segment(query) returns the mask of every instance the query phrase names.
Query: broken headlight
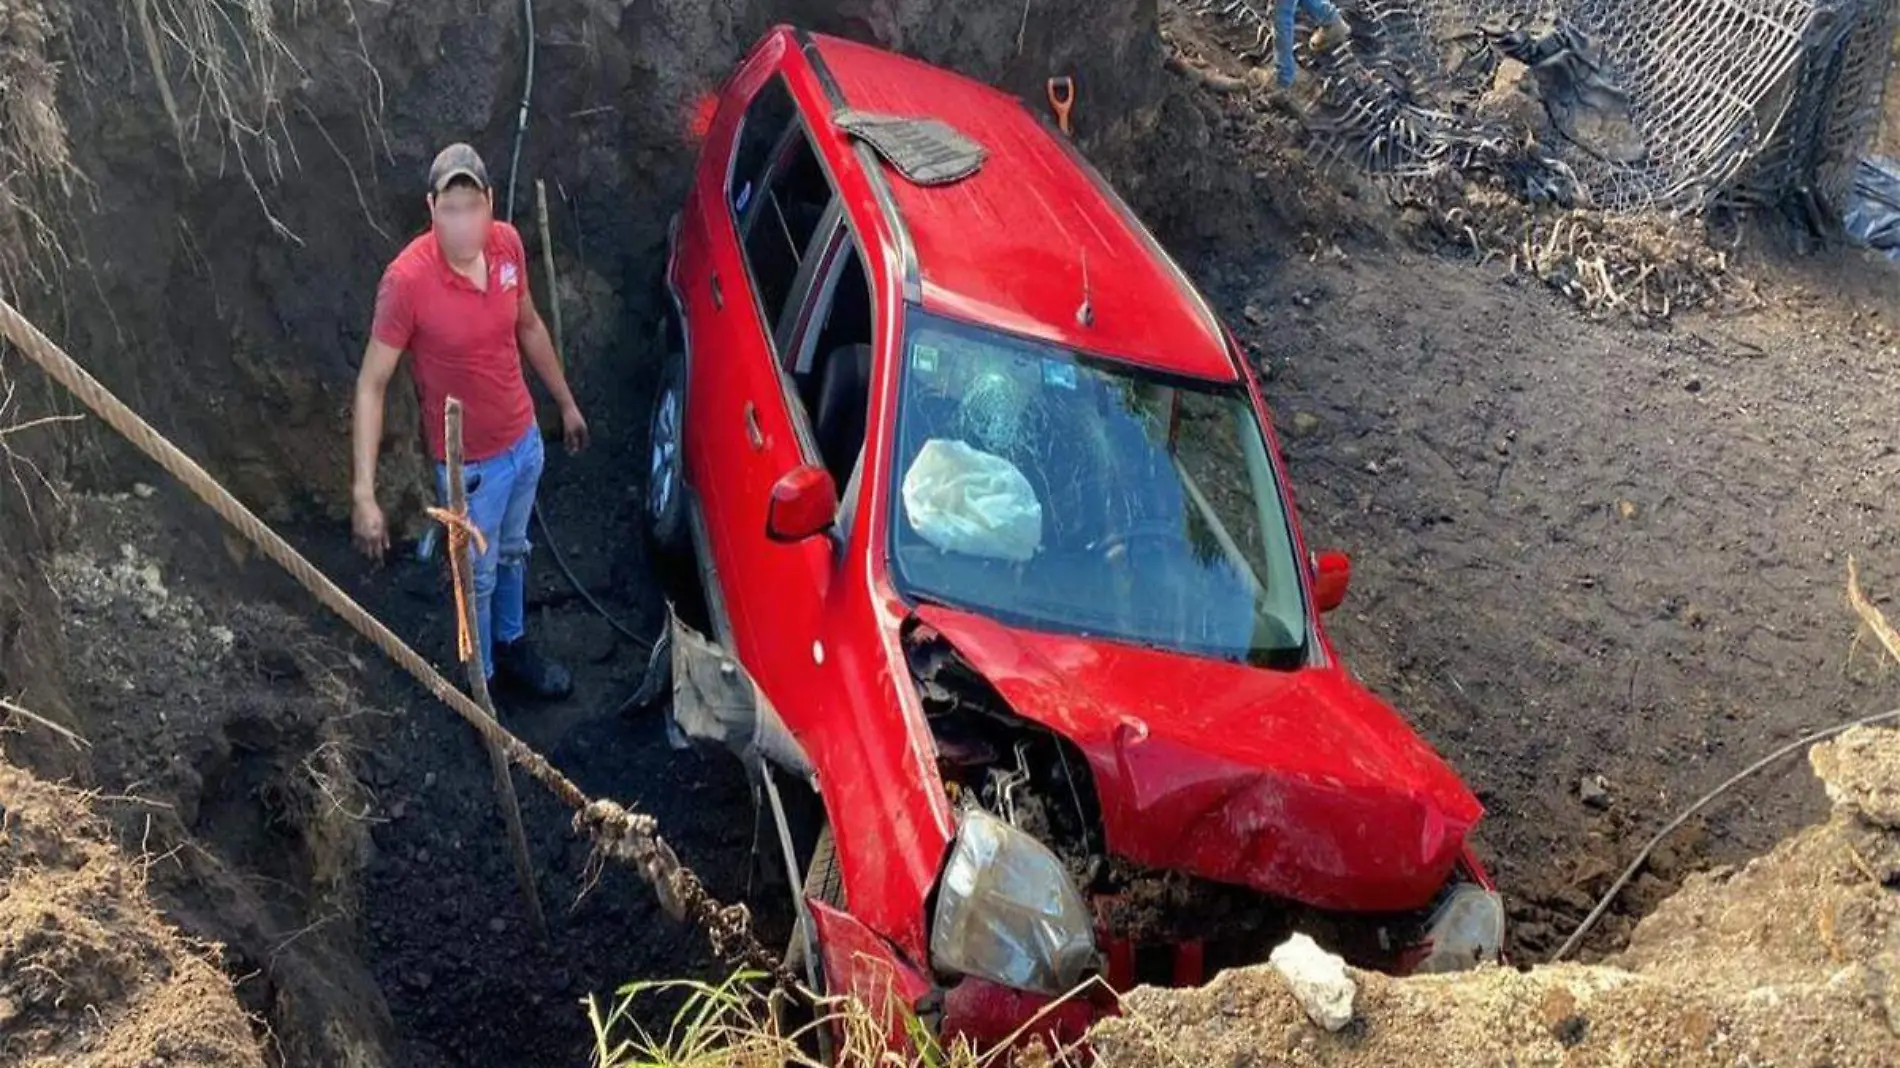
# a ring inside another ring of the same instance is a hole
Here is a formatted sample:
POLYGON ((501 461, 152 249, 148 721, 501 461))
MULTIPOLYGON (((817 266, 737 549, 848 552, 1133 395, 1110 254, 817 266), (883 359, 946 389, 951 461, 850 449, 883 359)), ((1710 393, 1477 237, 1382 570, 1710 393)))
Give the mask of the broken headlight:
POLYGON ((1499 959, 1503 943, 1505 916, 1500 896, 1473 883, 1457 884, 1446 896, 1427 923, 1426 937, 1431 949, 1414 971, 1424 974, 1460 971, 1499 959))
POLYGON ((1058 858, 1037 839, 979 808, 964 813, 941 883, 931 936, 932 963, 940 969, 985 978, 1014 988, 1053 995, 1070 992, 1097 959, 1090 917, 1081 896, 1058 858))

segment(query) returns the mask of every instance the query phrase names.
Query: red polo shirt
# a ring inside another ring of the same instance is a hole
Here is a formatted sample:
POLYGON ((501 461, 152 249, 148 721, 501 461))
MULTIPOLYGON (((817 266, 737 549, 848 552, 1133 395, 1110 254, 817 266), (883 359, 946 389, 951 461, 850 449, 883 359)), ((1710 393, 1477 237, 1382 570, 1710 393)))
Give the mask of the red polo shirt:
POLYGON ((376 340, 411 354, 428 448, 437 462, 445 459, 444 412, 449 395, 460 398, 464 406, 464 452, 470 462, 503 454, 535 425, 534 407, 525 382, 516 332, 520 300, 527 284, 524 247, 518 231, 507 222, 494 221, 485 249, 489 283, 484 291, 453 270, 431 231, 415 238, 387 268, 380 284, 371 333, 376 340))

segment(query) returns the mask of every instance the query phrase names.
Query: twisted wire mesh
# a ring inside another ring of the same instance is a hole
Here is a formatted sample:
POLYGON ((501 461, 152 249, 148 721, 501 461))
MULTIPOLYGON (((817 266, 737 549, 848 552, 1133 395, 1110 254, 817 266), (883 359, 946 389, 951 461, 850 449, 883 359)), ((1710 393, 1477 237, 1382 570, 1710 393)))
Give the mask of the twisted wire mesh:
MULTIPOLYGON (((1314 125, 1329 153, 1405 180, 1456 167, 1502 175, 1527 197, 1623 212, 1658 209, 1685 215, 1721 202, 1771 202, 1798 191, 1813 191, 1839 201, 1878 125, 1888 57, 1900 0, 1342 0, 1355 29, 1353 48, 1309 59, 1325 80, 1314 125), (1610 126, 1622 134, 1610 152, 1567 126, 1532 143, 1471 107, 1490 86, 1500 41, 1515 29, 1542 59, 1567 50, 1617 108, 1610 126)), ((1273 0, 1194 0, 1190 8, 1259 28, 1258 55, 1267 55, 1273 0)))

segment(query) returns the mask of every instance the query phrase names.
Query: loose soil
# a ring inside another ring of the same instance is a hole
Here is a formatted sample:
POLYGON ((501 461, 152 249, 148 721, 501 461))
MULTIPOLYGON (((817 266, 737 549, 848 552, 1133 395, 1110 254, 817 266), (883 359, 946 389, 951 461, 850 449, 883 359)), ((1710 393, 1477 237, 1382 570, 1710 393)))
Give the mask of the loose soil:
POLYGON ((214 946, 190 944, 163 919, 145 891, 153 857, 130 859, 114 846, 107 823, 94 814, 88 796, 44 783, 22 769, 0 759, 0 1062, 25 1068, 54 1068, 81 1064, 107 1068, 138 1068, 155 1063, 175 1063, 214 1068, 263 1068, 248 1019, 238 1010, 214 946))
MULTIPOLYGON (((290 1064, 437 1065, 584 1063, 593 1041, 581 1001, 639 979, 723 975, 699 933, 667 920, 650 892, 620 867, 598 868, 568 826, 571 815, 525 778, 518 785, 551 942, 534 939, 497 811, 486 756, 469 729, 332 620, 310 617, 306 599, 263 562, 229 541, 175 488, 66 499, 75 543, 51 559, 47 578, 59 596, 73 703, 88 710, 92 766, 127 795, 104 801, 126 849, 163 855, 150 866, 154 898, 187 935, 223 942, 241 1003, 275 1030, 277 1050, 290 1064)), ((540 553, 529 597, 535 634, 576 669, 578 697, 554 706, 502 705, 505 722, 588 791, 648 810, 717 896, 754 901, 765 942, 780 945, 789 934, 789 897, 752 878, 753 811, 743 778, 730 762, 671 752, 655 715, 631 721, 618 713, 645 660, 575 596, 540 553)), ((452 677, 459 678, 442 564, 399 555, 381 569, 365 564, 328 527, 306 532, 311 555, 452 677)), ((621 529, 613 495, 578 492, 620 464, 609 418, 600 453, 557 472, 543 503, 553 530, 621 529)), ((637 550, 621 556, 600 546, 637 546, 637 537, 561 546, 571 565, 626 624, 650 632, 656 604, 613 594, 648 586, 637 550), (614 567, 634 568, 637 579, 617 585, 614 567)))

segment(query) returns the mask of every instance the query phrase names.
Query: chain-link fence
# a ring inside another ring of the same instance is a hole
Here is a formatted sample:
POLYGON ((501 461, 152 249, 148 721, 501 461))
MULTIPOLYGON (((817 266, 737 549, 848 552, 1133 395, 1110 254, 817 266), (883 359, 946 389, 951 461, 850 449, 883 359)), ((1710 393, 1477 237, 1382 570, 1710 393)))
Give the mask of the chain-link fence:
MULTIPOLYGON (((1313 126, 1330 151, 1400 178, 1428 177, 1449 167, 1501 174, 1529 198, 1620 211, 1658 209, 1689 214, 1721 202, 1777 202, 1792 194, 1815 194, 1838 204, 1877 126, 1899 0, 1341 0, 1354 29, 1353 47, 1311 59, 1325 80, 1313 126), (1501 92, 1500 72, 1513 70, 1531 82, 1548 120, 1532 139, 1484 110, 1501 92)), ((1199 11, 1249 23, 1269 34, 1274 0, 1198 0, 1199 11)))

